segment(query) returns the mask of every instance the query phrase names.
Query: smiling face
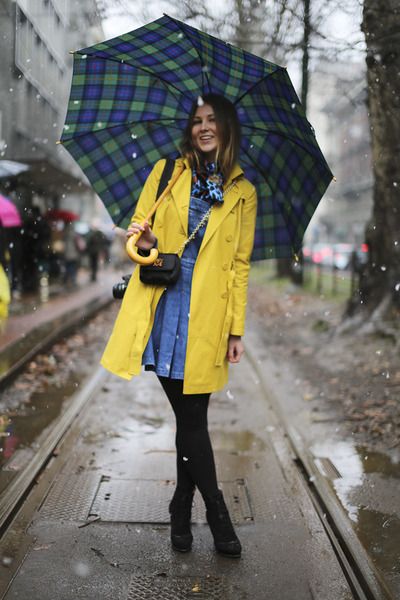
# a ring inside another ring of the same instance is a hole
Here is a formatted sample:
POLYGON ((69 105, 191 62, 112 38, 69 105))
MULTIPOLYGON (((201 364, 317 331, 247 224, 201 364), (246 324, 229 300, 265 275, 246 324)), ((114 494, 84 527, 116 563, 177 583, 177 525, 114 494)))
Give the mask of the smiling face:
POLYGON ((194 147, 203 154, 205 158, 209 161, 215 160, 217 150, 219 143, 219 137, 217 129, 217 125, 213 108, 207 103, 197 107, 193 120, 191 132, 192 132, 192 142, 194 147))

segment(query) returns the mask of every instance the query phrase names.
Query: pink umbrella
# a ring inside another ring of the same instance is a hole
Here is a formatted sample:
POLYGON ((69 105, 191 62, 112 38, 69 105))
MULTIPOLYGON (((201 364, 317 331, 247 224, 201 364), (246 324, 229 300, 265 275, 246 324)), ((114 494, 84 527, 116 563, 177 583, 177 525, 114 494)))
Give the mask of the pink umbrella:
POLYGON ((15 205, 7 198, 1 195, 0 196, 0 223, 3 227, 7 228, 14 227, 18 227, 22 225, 21 217, 15 205))

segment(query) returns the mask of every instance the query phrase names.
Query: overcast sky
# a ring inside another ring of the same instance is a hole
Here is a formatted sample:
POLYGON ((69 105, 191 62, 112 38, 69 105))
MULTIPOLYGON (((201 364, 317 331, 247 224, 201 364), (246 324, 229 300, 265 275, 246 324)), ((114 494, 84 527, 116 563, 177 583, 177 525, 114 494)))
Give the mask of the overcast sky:
MULTIPOLYGON (((120 16, 112 16, 103 21, 103 28, 107 39, 114 37, 138 27, 149 21, 156 19, 162 16, 163 12, 168 12, 166 3, 148 0, 147 5, 147 16, 142 16, 140 8, 140 2, 137 0, 121 0, 121 4, 127 7, 126 15, 120 16)), ((360 29, 361 15, 360 0, 350 0, 350 3, 353 7, 353 14, 350 15, 340 10, 335 11, 330 18, 326 20, 323 32, 331 37, 336 37, 343 40, 351 41, 360 38, 360 29)), ((213 15, 226 9, 226 0, 212 0, 212 4, 213 15)))

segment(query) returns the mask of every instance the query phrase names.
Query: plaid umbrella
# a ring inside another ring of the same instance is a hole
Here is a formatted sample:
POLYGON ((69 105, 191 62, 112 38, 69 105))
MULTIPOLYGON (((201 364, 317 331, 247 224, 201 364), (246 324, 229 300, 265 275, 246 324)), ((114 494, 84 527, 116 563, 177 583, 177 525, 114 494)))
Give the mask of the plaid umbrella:
POLYGON ((74 69, 68 111, 61 141, 81 167, 117 225, 126 227, 145 181, 153 165, 161 157, 178 157, 180 139, 193 103, 201 95, 211 92, 223 95, 235 104, 242 128, 240 163, 248 179, 256 186, 258 194, 258 210, 253 260, 268 258, 291 257, 301 246, 303 236, 310 220, 333 176, 323 156, 285 68, 262 59, 165 15, 161 18, 129 33, 74 53, 74 69))

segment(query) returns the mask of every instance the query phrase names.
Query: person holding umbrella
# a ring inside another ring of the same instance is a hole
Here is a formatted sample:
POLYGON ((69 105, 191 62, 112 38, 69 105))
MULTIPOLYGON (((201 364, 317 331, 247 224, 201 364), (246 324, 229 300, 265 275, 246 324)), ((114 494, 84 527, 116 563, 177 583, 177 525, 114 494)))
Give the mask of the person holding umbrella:
POLYGON ((333 177, 285 67, 274 64, 165 14, 158 19, 128 33, 74 52, 74 70, 66 121, 60 142, 79 164, 117 226, 128 229, 127 251, 140 264, 130 279, 114 329, 101 362, 108 369, 126 379, 139 374, 142 366, 156 371, 177 415, 177 489, 170 505, 173 547, 185 551, 191 548, 190 515, 194 484, 198 487, 206 503, 208 519, 218 551, 239 557, 241 548, 216 482, 213 454, 207 431, 207 410, 210 394, 227 383, 229 362, 238 362, 241 356, 250 254, 252 261, 276 258, 297 258, 308 223, 333 177), (142 283, 143 265, 151 263, 159 251, 151 246, 156 243, 162 253, 178 254, 182 261, 179 280, 168 288, 142 283), (153 214, 152 208, 165 172, 166 159, 175 161, 168 192, 153 214), (151 255, 139 258, 134 246, 151 255), (130 218, 139 193, 134 215, 130 218))
POLYGON ((152 223, 142 221, 155 199, 164 161, 157 163, 147 180, 127 232, 127 237, 142 232, 136 246, 143 251, 149 251, 156 243, 162 252, 169 252, 180 244, 186 225, 190 237, 204 214, 211 208, 209 219, 186 246, 181 256, 181 271, 177 283, 165 289, 141 283, 137 268, 127 289, 113 332, 102 359, 102 365, 123 377, 124 361, 133 363, 128 367, 131 374, 137 374, 140 362, 149 370, 155 371, 172 406, 176 418, 177 486, 169 508, 171 515, 171 538, 174 549, 186 551, 191 548, 190 516, 195 485, 205 501, 207 518, 218 551, 229 556, 240 557, 241 545, 235 532, 221 491, 218 487, 213 453, 207 426, 207 412, 211 393, 222 388, 227 380, 228 363, 238 363, 244 351, 242 340, 244 326, 249 267, 253 245, 257 205, 255 188, 245 178, 237 162, 240 140, 240 127, 234 105, 223 97, 209 93, 193 106, 182 141, 182 157, 175 162, 184 166, 183 172, 166 200, 158 208, 152 223), (136 359, 128 357, 132 351, 136 359))

